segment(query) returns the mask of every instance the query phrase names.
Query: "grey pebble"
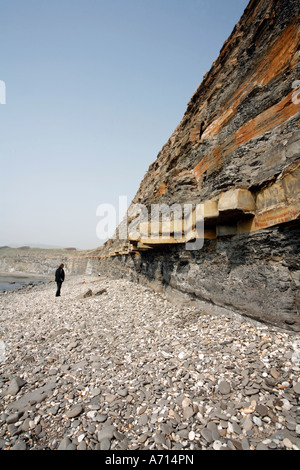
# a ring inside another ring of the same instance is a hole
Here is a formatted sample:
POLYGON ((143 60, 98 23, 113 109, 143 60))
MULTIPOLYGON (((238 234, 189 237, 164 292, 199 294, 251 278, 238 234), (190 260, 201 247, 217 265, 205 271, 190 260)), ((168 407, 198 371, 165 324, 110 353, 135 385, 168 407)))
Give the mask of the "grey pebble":
POLYGON ((20 429, 16 426, 14 425, 16 424, 9 424, 8 427, 8 431, 11 436, 12 437, 18 434, 20 434, 20 429))
POLYGON ((268 407, 265 405, 258 403, 255 409, 255 410, 259 415, 265 417, 263 416, 267 416, 268 412, 268 407))
POLYGON ((82 451, 87 450, 87 446, 85 441, 81 441, 77 447, 77 451, 78 450, 82 451))
POLYGON ((116 428, 115 427, 114 425, 111 425, 104 427, 102 430, 98 431, 98 441, 100 442, 104 439, 112 439, 116 428))
POLYGON ((66 437, 64 438, 63 438, 58 447, 58 450, 63 450, 63 451, 67 450, 68 447, 72 444, 71 440, 67 437, 66 437))
POLYGON ((141 415, 138 422, 140 426, 145 426, 148 422, 148 417, 145 413, 141 415))
POLYGON ((269 449, 265 444, 261 443, 259 443, 256 448, 256 450, 269 450, 269 449))
POLYGON ((234 432, 235 434, 240 435, 242 434, 242 430, 240 426, 235 422, 232 422, 231 424, 234 432))
POLYGON ((110 439, 106 438, 105 438, 101 440, 100 445, 100 450, 109 450, 110 448, 110 439))
POLYGON ((70 443, 66 448, 65 450, 69 451, 73 451, 77 449, 76 445, 74 443, 70 443))
POLYGON ((8 395, 15 396, 25 384, 26 382, 22 379, 19 377, 12 379, 8 388, 4 393, 6 395, 8 395))
POLYGON ((218 388, 219 392, 223 395, 226 395, 230 393, 231 391, 231 386, 229 382, 225 381, 221 381, 218 386, 218 388))
POLYGON ((245 450, 250 450, 250 447, 248 439, 245 437, 244 437, 241 442, 242 446, 242 449, 245 450))
POLYGON ((165 438, 162 434, 156 433, 154 436, 154 442, 157 444, 162 445, 166 443, 165 438))
POLYGON ((78 416, 82 413, 83 409, 84 408, 80 405, 76 405, 66 412, 67 417, 70 418, 74 418, 78 416))
POLYGON ((294 392, 299 395, 300 395, 300 381, 298 382, 297 382, 295 386, 293 388, 294 392))
POLYGON ((183 419, 185 420, 191 418, 195 413, 192 407, 188 406, 183 409, 183 419))
POLYGON ((10 415, 6 418, 6 423, 9 424, 13 424, 17 422, 19 420, 23 413, 17 412, 14 413, 10 415))
POLYGON ((243 425, 243 429, 247 432, 251 430, 253 426, 253 424, 252 420, 250 416, 247 416, 245 420, 244 421, 243 425))
POLYGON ((27 447, 26 448, 26 444, 25 441, 21 440, 17 441, 11 448, 11 450, 18 451, 25 451, 27 447))
POLYGON ((213 442, 212 431, 210 429, 206 428, 205 428, 201 430, 201 436, 209 443, 213 442))
POLYGON ((102 423, 106 421, 108 417, 106 414, 102 414, 100 413, 98 414, 97 414, 95 418, 97 422, 102 423))

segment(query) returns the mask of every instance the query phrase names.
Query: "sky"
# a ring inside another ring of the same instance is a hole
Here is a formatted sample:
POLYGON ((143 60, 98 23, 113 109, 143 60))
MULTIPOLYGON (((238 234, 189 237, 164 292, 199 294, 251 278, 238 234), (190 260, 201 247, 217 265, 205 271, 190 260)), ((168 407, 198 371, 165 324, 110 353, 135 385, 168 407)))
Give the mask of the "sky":
POLYGON ((118 208, 120 196, 126 197, 129 205, 135 195, 146 172, 183 117, 188 103, 248 4, 247 0, 0 0, 1 23, 0 34, 0 162, 0 245, 40 245, 86 249, 96 248, 104 242, 97 237, 97 208, 104 203, 118 208))

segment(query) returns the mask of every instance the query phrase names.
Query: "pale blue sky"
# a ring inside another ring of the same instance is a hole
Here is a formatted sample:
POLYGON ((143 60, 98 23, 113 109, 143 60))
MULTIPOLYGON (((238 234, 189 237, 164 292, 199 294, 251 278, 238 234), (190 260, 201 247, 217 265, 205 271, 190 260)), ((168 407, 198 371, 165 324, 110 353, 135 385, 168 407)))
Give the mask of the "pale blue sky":
POLYGON ((80 249, 93 248, 101 244, 96 235, 96 208, 103 203, 117 204, 119 195, 128 196, 128 204, 132 200, 146 171, 183 117, 188 102, 212 64, 248 4, 246 0, 1 0, 0 59, 0 79, 6 83, 6 105, 0 105, 0 245, 11 244, 37 243, 61 246, 74 246, 80 249))

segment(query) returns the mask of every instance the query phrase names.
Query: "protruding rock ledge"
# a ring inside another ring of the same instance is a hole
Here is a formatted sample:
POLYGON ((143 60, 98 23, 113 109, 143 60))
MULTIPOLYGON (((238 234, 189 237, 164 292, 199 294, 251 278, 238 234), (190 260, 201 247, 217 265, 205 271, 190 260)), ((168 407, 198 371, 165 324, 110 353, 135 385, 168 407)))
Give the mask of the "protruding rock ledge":
POLYGON ((140 223, 138 231, 129 234, 128 239, 118 250, 114 250, 100 257, 108 257, 122 255, 126 255, 164 245, 184 244, 199 237, 207 239, 246 233, 260 230, 297 219, 300 215, 300 163, 293 163, 282 172, 275 181, 267 182, 258 189, 235 188, 221 193, 212 199, 199 203, 200 211, 194 208, 188 217, 175 219, 173 214, 169 214, 169 220, 164 216, 163 222, 149 221, 140 223), (196 226, 203 222, 203 230, 199 231, 196 226))

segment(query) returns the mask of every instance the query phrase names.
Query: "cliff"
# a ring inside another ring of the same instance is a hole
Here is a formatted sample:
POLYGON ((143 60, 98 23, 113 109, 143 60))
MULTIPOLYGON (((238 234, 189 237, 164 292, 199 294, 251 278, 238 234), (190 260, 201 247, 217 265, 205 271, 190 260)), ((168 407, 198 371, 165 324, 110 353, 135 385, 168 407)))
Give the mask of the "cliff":
POLYGON ((128 212, 127 240, 113 239, 108 241, 100 252, 95 254, 97 269, 115 276, 127 276, 140 282, 144 282, 174 298, 191 299, 208 311, 231 311, 273 324, 300 331, 300 283, 299 234, 300 196, 300 95, 296 88, 299 84, 300 4, 298 0, 251 0, 241 19, 222 48, 220 54, 190 100, 182 120, 147 172, 128 212), (152 205, 163 204, 162 212, 175 203, 182 209, 186 203, 192 208, 183 222, 173 210, 167 231, 163 218, 141 219, 135 210, 136 204, 143 204, 150 215, 152 205), (199 249, 187 249, 187 242, 204 239, 199 249), (197 227, 199 217, 203 219, 204 231, 199 234, 197 227), (202 207, 201 217, 194 211, 197 205, 202 207))
POLYGON ((89 260, 85 257, 89 252, 77 251, 73 249, 45 249, 25 247, 17 248, 11 248, 7 246, 0 249, 0 273, 27 273, 41 275, 50 275, 54 278, 55 271, 61 263, 65 263, 66 272, 69 273, 80 274, 85 272, 89 273, 89 260))

